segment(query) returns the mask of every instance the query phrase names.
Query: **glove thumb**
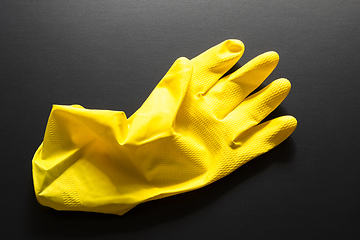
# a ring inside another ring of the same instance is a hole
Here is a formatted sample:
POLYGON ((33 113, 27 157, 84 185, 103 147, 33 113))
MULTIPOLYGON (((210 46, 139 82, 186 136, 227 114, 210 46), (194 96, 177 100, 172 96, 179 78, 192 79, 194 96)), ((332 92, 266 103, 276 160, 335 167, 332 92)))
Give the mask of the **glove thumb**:
POLYGON ((129 119, 129 134, 126 143, 133 144, 142 144, 151 141, 156 138, 166 137, 173 133, 172 126, 179 108, 182 102, 188 87, 189 82, 192 74, 192 64, 187 58, 183 57, 177 59, 169 70, 144 103, 129 119))

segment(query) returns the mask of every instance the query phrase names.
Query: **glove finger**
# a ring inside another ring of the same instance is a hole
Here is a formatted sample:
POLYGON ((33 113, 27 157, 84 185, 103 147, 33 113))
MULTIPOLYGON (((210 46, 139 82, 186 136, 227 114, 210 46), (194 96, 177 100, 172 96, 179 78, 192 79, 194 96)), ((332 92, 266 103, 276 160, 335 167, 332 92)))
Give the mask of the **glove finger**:
POLYGON ((193 67, 193 74, 189 89, 193 91, 194 94, 203 94, 209 90, 229 69, 235 65, 242 55, 244 51, 244 44, 239 40, 234 40, 230 39, 232 40, 227 40, 213 47, 196 57, 191 60, 193 67))
POLYGON ((258 125, 247 130, 235 136, 232 143, 232 147, 238 150, 238 154, 240 157, 239 161, 241 165, 258 156, 270 150, 278 145, 290 136, 296 128, 297 124, 297 120, 291 116, 282 116, 258 125))
POLYGON ((282 78, 274 81, 260 91, 256 93, 249 96, 242 102, 231 112, 224 118, 227 121, 229 121, 236 125, 241 120, 241 129, 247 129, 259 123, 279 105, 286 97, 290 90, 291 86, 290 82, 286 79, 282 78))
POLYGON ((279 56, 276 52, 270 51, 272 52, 267 52, 256 57, 247 63, 242 67, 233 73, 223 78, 214 85, 205 96, 210 105, 214 107, 214 112, 219 119, 221 119, 238 105, 268 77, 275 68, 279 60, 279 56))
POLYGON ((192 72, 192 66, 190 60, 184 57, 180 57, 175 62, 144 103, 129 119, 129 125, 131 126, 126 142, 132 144, 142 144, 145 142, 151 141, 152 139, 166 136, 172 133, 171 129, 179 108, 182 102, 188 87, 188 84, 191 78, 192 72))

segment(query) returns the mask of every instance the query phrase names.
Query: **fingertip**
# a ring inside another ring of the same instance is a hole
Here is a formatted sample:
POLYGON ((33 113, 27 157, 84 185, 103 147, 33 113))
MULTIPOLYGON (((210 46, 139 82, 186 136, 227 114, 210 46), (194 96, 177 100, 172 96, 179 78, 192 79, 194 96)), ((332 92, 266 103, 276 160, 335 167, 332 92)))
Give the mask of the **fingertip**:
POLYGON ((284 116, 284 117, 287 123, 287 128, 292 129, 293 132, 296 129, 298 122, 296 118, 292 116, 288 115, 284 116))
POLYGON ((279 54, 277 52, 273 51, 269 51, 267 52, 263 54, 265 54, 269 57, 267 58, 274 60, 272 61, 277 61, 278 63, 279 59, 279 54))
POLYGON ((276 145, 275 146, 279 144, 289 137, 294 131, 296 129, 297 125, 297 121, 295 117, 289 115, 285 115, 274 119, 269 121, 268 120, 268 125, 269 133, 268 131, 269 137, 267 141, 272 142, 276 145))
POLYGON ((78 104, 74 104, 70 106, 72 107, 82 109, 84 109, 84 107, 78 104))
POLYGON ((281 78, 276 80, 274 80, 271 84, 271 88, 272 86, 273 91, 277 93, 276 95, 286 94, 286 96, 289 92, 291 88, 291 84, 289 80, 285 78, 281 78))
POLYGON ((273 51, 268 51, 254 58, 251 62, 252 63, 257 66, 267 66, 271 68, 272 69, 271 72, 276 67, 279 61, 279 56, 277 52, 273 51))
POLYGON ((280 131, 285 131, 289 133, 287 135, 293 134, 291 133, 296 129, 297 125, 297 119, 294 117, 290 115, 284 115, 286 116, 282 116, 275 119, 273 120, 278 122, 279 130, 280 131))
POLYGON ((173 72, 173 73, 177 73, 190 74, 190 73, 192 70, 192 66, 191 62, 188 58, 184 57, 179 57, 174 63, 170 70, 174 71, 173 72))
POLYGON ((237 39, 229 39, 223 42, 227 49, 231 52, 236 53, 243 52, 245 48, 245 47, 242 41, 241 41, 237 39))
POLYGON ((188 58, 184 57, 179 57, 175 62, 175 63, 180 64, 186 64, 190 63, 190 60, 188 58))

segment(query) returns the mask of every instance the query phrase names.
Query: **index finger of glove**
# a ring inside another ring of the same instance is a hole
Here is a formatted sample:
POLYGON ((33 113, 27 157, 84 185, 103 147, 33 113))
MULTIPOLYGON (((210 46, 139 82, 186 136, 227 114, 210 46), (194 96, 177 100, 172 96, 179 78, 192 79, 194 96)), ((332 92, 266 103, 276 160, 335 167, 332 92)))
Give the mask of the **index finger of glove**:
POLYGON ((203 53, 196 57, 191 60, 193 67, 193 75, 190 84, 189 88, 196 94, 200 93, 201 94, 205 93, 226 73, 229 69, 235 65, 242 55, 244 51, 244 44, 239 40, 230 39, 223 42, 209 49, 203 53))

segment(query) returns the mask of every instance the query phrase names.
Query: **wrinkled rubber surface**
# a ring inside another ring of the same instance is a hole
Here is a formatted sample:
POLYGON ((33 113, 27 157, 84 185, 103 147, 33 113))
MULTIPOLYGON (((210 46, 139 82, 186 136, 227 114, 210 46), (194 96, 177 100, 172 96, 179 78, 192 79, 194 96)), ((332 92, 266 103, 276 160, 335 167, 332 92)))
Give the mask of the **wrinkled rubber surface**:
POLYGON ((282 102, 290 90, 290 82, 285 79, 278 79, 254 94, 248 95, 264 81, 277 65, 279 58, 276 52, 267 52, 255 58, 236 71, 223 77, 226 72, 239 60, 244 51, 244 44, 238 40, 227 40, 215 46, 191 60, 182 57, 177 60, 141 107, 128 119, 124 113, 120 111, 86 109, 78 105, 68 106, 54 105, 49 118, 43 142, 35 153, 33 160, 33 177, 36 196, 41 204, 60 210, 88 211, 117 214, 121 215, 140 203, 173 195, 203 187, 225 176, 255 157, 270 150, 286 139, 295 130, 297 123, 293 116, 284 116, 263 123, 259 123, 282 102))

